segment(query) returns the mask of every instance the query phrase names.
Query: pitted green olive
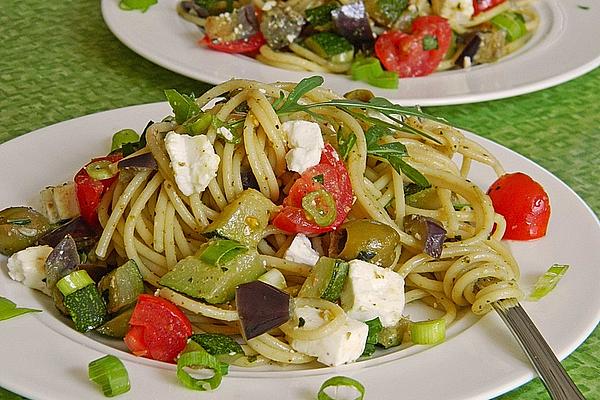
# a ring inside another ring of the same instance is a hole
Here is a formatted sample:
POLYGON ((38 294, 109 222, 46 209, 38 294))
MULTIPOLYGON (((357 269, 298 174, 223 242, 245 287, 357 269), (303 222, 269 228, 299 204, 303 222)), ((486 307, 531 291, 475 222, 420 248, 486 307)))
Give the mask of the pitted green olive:
POLYGON ((34 244, 39 237, 50 230, 51 226, 47 218, 43 215, 31 208, 25 207, 11 207, 0 211, 0 254, 9 256, 16 252, 34 244))
POLYGON ((332 239, 330 247, 330 256, 346 260, 360 259, 384 267, 389 267, 393 264, 397 257, 397 253, 400 248, 400 236, 393 228, 388 225, 371 220, 360 220, 350 221, 339 228, 332 239))

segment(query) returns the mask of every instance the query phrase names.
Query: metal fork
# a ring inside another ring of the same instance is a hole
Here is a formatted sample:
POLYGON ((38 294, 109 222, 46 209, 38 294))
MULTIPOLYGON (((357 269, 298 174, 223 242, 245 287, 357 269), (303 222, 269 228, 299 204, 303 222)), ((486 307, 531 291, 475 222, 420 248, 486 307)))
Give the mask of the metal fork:
POLYGON ((528 315, 516 299, 507 299, 492 303, 493 307, 504 321, 525 352, 542 381, 552 399, 557 400, 572 400, 581 399, 585 400, 585 398, 559 362, 554 353, 545 340, 528 315))

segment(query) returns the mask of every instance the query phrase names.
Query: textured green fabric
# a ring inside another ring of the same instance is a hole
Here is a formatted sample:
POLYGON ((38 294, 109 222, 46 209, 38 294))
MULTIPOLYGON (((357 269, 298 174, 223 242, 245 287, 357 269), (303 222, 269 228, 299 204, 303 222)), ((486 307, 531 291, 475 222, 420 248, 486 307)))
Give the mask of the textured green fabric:
MULTIPOLYGON (((47 125, 95 112, 129 105, 162 101, 164 88, 175 88, 183 92, 202 93, 208 86, 168 71, 147 61, 126 48, 109 32, 101 18, 99 1, 83 0, 79 1, 1 0, 0 14, 0 143, 47 125)), ((586 75, 558 87, 510 99, 468 105, 430 108, 431 112, 507 146, 535 161, 554 173, 574 189, 598 214, 600 210, 600 192, 596 189, 600 178, 600 168, 596 157, 600 154, 600 68, 586 75)), ((600 329, 596 329, 583 345, 563 362, 588 399, 600 399, 600 329)), ((544 399, 549 398, 537 379, 499 398, 515 400, 544 399)), ((11 398, 8 393, 0 389, 0 398, 11 398)))

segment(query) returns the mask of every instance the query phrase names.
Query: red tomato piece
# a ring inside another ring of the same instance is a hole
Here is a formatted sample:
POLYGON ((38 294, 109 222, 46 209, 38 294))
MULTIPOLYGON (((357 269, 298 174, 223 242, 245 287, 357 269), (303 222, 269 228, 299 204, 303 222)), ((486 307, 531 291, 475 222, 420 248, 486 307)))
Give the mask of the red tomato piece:
POLYGON ((261 32, 259 32, 248 38, 225 42, 213 41, 207 36, 200 40, 200 44, 204 45, 215 50, 228 53, 240 53, 244 54, 257 52, 261 46, 265 44, 266 40, 261 32))
POLYGON ((452 31, 448 21, 444 18, 437 16, 423 16, 417 18, 413 21, 411 34, 393 30, 384 33, 379 36, 375 44, 375 52, 377 56, 387 70, 396 72, 401 77, 412 77, 428 75, 435 71, 450 46, 452 31), (437 47, 426 51, 427 46, 433 46, 437 40, 437 47))
POLYGON ((543 237, 546 233, 551 211, 548 196, 542 186, 524 173, 518 172, 503 175, 490 186, 487 193, 491 198, 495 211, 503 216, 506 221, 506 230, 502 238, 516 240, 528 240, 543 237))
POLYGON ((506 1, 507 0, 473 0, 474 14, 472 15, 476 15, 482 12, 492 8, 506 1))
POLYGON ((306 170, 292 186, 288 195, 283 202, 283 208, 273 220, 273 225, 284 231, 292 233, 317 234, 327 232, 335 229, 342 224, 351 208, 353 200, 353 194, 349 176, 345 166, 335 150, 330 144, 326 144, 321 156, 320 163, 306 170), (305 195, 320 189, 325 189, 333 198, 336 205, 336 218, 330 226, 321 226, 308 218, 302 206, 302 200, 305 195))
MULTIPOLYGON (((104 194, 116 179, 117 175, 107 179, 99 180, 91 178, 84 167, 78 171, 74 178, 77 199, 82 219, 89 225, 94 226, 98 225, 97 209, 103 194, 104 194)), ((113 163, 121 159, 122 155, 118 153, 104 157, 94 158, 85 166, 97 161, 108 160, 113 163)))
POLYGON ((188 337, 192 334, 191 322, 180 309, 168 300, 148 294, 143 294, 139 297, 129 322, 130 328, 124 339, 127 346, 134 354, 161 361, 173 362, 186 345, 188 337))

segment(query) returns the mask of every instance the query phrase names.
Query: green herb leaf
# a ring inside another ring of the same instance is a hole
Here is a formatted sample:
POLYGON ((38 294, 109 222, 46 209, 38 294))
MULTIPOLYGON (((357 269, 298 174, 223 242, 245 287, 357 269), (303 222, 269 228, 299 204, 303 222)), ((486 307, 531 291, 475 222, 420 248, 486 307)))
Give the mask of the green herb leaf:
POLYGON ((344 135, 341 128, 337 133, 338 150, 342 159, 345 160, 347 159, 351 150, 355 144, 357 139, 356 135, 352 131, 349 135, 345 136, 344 135))
POLYGON ((322 174, 317 175, 313 176, 312 180, 321 184, 325 183, 324 182, 324 175, 322 174))
POLYGON ((437 50, 439 47, 438 43, 438 39, 435 36, 431 35, 425 35, 422 40, 422 42, 423 50, 427 51, 432 50, 437 50))
POLYGON ((0 320, 7 320, 27 313, 34 312, 41 312, 42 310, 27 308, 18 308, 15 303, 10 300, 0 296, 0 320))
POLYGON ((281 107, 276 111, 280 114, 306 110, 306 106, 297 104, 299 100, 310 91, 322 85, 324 81, 323 77, 319 76, 312 76, 301 80, 289 94, 287 98, 281 107))
POLYGON ((195 116, 201 112, 200 107, 196 104, 193 96, 182 94, 173 89, 169 89, 164 91, 166 97, 171 106, 173 111, 175 115, 175 119, 178 124, 182 124, 191 118, 195 116))
POLYGON ((32 222, 30 218, 16 218, 8 219, 0 218, 0 224, 6 224, 22 226, 30 224, 32 222))
POLYGON ((132 10, 139 10, 145 12, 153 5, 157 4, 158 0, 120 0, 119 7, 123 10, 129 11, 132 10))

